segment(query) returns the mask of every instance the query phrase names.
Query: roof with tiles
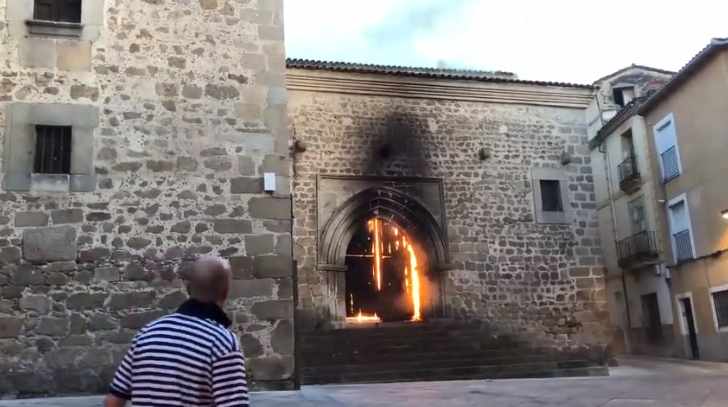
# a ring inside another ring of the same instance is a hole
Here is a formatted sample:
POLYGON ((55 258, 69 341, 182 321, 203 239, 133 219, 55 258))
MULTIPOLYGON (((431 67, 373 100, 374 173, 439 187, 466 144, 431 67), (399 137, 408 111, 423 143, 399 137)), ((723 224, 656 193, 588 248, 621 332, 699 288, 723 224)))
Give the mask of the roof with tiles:
POLYGON ((674 75, 675 73, 674 71, 664 70, 665 69, 656 68, 644 65, 634 64, 633 64, 614 72, 604 76, 600 78, 593 82, 594 84, 598 84, 603 81, 612 77, 617 76, 632 69, 636 69, 653 72, 661 74, 670 75, 674 75))
POLYGON ((494 82, 549 86, 572 87, 592 89, 592 85, 544 81, 520 80, 514 73, 499 71, 489 71, 467 70, 435 68, 410 67, 342 62, 310 60, 305 59, 287 59, 287 68, 292 69, 300 69, 358 73, 378 74, 439 79, 470 80, 486 82, 494 82))
POLYGON ((603 142, 603 140, 623 123, 636 114, 642 104, 648 97, 640 97, 634 99, 624 106, 621 110, 617 112, 615 116, 605 123, 597 133, 597 134, 589 143, 589 147, 593 149, 603 142))
POLYGON ((679 71, 672 78, 662 89, 651 96, 642 104, 638 110, 638 114, 646 114, 661 101, 668 96, 684 82, 692 76, 692 74, 711 58, 719 52, 728 48, 728 38, 715 38, 695 56, 679 71))

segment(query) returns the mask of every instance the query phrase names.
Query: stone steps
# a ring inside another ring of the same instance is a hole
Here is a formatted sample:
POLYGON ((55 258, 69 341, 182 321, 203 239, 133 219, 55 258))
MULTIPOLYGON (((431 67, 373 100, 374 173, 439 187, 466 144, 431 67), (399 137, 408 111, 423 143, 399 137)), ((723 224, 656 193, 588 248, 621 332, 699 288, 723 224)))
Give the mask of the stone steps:
POLYGON ((477 324, 467 324, 451 321, 439 321, 432 323, 413 324, 409 323, 360 326, 323 332, 302 333, 300 344, 303 384, 349 383, 369 383, 428 380, 483 379, 529 377, 552 377, 609 374, 605 368, 578 356, 559 355, 546 349, 536 349, 523 342, 508 336, 499 336, 477 324))
MULTIPOLYGON (((396 350, 381 352, 333 351, 326 352, 324 349, 318 352, 303 352, 302 359, 304 366, 313 366, 337 364, 370 363, 374 363, 378 361, 403 363, 412 362, 418 362, 424 360, 447 360, 464 359, 477 360, 482 358, 495 359, 510 357, 517 357, 524 354, 523 349, 487 349, 475 351, 471 349, 464 349, 452 348, 444 351, 432 352, 423 351, 411 352, 396 350)), ((526 352, 526 354, 537 354, 537 352, 526 352)))
POLYGON ((356 373, 363 370, 370 371, 384 371, 406 369, 427 369, 446 368, 473 365, 501 365, 531 363, 553 362, 553 358, 542 355, 523 355, 513 354, 492 356, 472 354, 468 357, 446 358, 441 357, 424 359, 424 358, 408 360, 398 360, 383 362, 371 362, 366 360, 362 360, 351 363, 345 363, 320 365, 308 365, 302 369, 304 373, 315 373, 319 374, 336 373, 356 373))
POLYGON ((398 369, 394 370, 350 372, 333 372, 328 374, 310 373, 303 373, 303 383, 308 385, 317 384, 350 383, 375 383, 421 381, 466 380, 489 379, 524 378, 567 377, 580 376, 603 376, 608 375, 608 368, 600 366, 588 366, 590 362, 576 362, 572 361, 561 367, 558 362, 528 363, 513 365, 466 365, 426 370, 398 369), (569 367, 570 364, 580 364, 585 365, 580 367, 569 367))

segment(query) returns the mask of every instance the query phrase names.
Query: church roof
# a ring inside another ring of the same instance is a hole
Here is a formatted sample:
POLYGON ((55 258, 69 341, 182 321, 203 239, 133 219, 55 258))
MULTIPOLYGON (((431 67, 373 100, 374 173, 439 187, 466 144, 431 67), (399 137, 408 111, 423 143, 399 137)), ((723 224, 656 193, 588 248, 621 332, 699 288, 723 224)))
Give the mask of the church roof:
POLYGON ((591 89, 592 85, 545 81, 520 80, 514 73, 499 71, 489 71, 467 70, 440 68, 410 67, 342 62, 288 58, 287 67, 291 69, 299 69, 333 71, 341 72, 378 74, 415 77, 439 79, 468 80, 487 82, 496 82, 548 86, 573 87, 591 89))

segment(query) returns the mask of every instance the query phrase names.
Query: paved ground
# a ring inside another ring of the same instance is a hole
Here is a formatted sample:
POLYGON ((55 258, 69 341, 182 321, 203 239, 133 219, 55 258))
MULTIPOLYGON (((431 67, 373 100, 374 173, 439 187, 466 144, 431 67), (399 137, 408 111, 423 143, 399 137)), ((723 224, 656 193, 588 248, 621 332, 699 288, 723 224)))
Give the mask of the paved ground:
MULTIPOLYGON (((631 358, 622 360, 621 366, 613 369, 610 377, 595 378, 539 379, 514 380, 405 383, 373 385, 309 386, 298 392, 263 392, 254 394, 252 406, 257 407, 312 407, 377 406, 456 407, 464 406, 493 407, 722 407, 728 406, 728 364, 631 358)), ((0 407, 90 407, 100 406, 100 398, 86 398, 13 401, 0 402, 0 407)))

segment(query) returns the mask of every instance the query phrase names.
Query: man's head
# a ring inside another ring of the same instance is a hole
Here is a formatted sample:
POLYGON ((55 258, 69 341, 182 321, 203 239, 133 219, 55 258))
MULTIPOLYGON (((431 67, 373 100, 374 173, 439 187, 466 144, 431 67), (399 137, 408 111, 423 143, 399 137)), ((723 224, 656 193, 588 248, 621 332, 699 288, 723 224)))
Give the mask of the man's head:
POLYGON ((219 257, 207 256, 202 256, 195 261, 191 268, 182 276, 187 282, 187 287, 190 297, 201 302, 208 303, 215 303, 221 306, 225 303, 229 293, 232 275, 230 265, 228 261, 219 257))

